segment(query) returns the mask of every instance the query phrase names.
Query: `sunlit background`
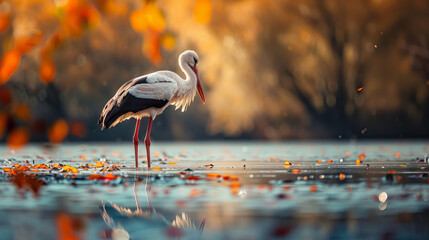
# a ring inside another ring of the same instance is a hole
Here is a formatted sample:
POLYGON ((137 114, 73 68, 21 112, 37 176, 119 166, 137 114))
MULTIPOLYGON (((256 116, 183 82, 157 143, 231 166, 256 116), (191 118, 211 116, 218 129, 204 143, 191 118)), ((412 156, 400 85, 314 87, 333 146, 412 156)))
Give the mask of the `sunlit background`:
POLYGON ((123 83, 137 76, 162 69, 169 69, 180 73, 176 58, 183 50, 194 49, 200 56, 199 70, 207 99, 205 106, 197 98, 185 114, 170 108, 155 120, 152 135, 152 140, 288 139, 411 138, 426 138, 429 134, 429 0, 382 0, 330 1, 308 0, 297 1, 259 0, 156 0, 90 0, 0 0, 0 133, 1 141, 13 147, 22 146, 30 141, 44 141, 53 143, 94 140, 105 141, 131 141, 135 120, 130 120, 106 131, 101 131, 96 123, 103 106, 123 83))

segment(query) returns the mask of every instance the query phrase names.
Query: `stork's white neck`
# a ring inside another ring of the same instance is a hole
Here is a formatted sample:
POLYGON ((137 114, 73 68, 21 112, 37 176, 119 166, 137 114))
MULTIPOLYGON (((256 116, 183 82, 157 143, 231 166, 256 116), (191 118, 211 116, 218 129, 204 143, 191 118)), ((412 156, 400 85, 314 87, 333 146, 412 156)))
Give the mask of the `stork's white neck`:
POLYGON ((191 68, 188 63, 187 63, 181 58, 179 58, 179 65, 181 69, 185 74, 186 78, 184 79, 183 80, 180 76, 177 80, 178 90, 173 101, 173 103, 176 107, 176 109, 182 107, 182 111, 185 111, 187 107, 193 100, 196 94, 197 77, 195 73, 191 68))

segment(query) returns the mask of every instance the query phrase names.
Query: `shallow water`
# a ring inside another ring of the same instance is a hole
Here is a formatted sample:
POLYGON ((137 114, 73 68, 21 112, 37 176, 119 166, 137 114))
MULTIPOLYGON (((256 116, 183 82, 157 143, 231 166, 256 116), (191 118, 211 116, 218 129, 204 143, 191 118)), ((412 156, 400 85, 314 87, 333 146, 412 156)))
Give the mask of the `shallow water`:
POLYGON ((152 143, 152 167, 159 171, 147 172, 144 152, 144 144, 140 145, 140 168, 135 171, 133 144, 68 144, 57 147, 45 145, 32 145, 15 152, 0 146, 0 166, 3 170, 0 179, 0 239, 65 239, 69 236, 84 239, 261 239, 388 239, 426 239, 429 234, 429 192, 427 155, 429 151, 429 143, 424 141, 404 142, 383 141, 375 142, 264 142, 152 143), (25 172, 44 182, 37 195, 25 188, 18 189, 13 177, 4 168, 18 169, 14 164, 33 166, 46 163, 47 169, 30 169, 25 172), (64 166, 53 168, 54 164, 68 165, 77 169, 78 173, 64 172, 64 166), (95 174, 105 177, 109 174, 114 178, 88 179, 95 174), (355 160, 360 158, 362 162, 358 166, 355 160), (113 163, 119 166, 112 169, 113 163))

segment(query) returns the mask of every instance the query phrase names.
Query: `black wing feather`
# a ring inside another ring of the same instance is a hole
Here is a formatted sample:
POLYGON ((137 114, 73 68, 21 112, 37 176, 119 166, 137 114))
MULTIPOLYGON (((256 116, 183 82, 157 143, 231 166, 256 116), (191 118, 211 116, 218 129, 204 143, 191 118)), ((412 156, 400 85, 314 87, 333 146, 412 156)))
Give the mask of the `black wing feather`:
POLYGON ((107 129, 121 116, 125 114, 130 112, 135 113, 152 107, 157 108, 161 108, 165 106, 168 102, 168 100, 160 100, 140 98, 134 96, 128 93, 122 100, 120 106, 114 104, 111 110, 107 114, 104 120, 104 125, 107 129))

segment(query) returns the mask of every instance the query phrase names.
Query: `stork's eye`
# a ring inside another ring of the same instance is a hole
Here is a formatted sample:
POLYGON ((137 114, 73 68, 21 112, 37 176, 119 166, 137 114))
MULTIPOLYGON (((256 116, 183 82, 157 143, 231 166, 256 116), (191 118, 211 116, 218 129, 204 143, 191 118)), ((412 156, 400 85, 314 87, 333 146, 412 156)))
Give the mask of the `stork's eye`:
POLYGON ((193 59, 195 63, 196 66, 198 62, 198 60, 196 58, 193 58, 193 59))

